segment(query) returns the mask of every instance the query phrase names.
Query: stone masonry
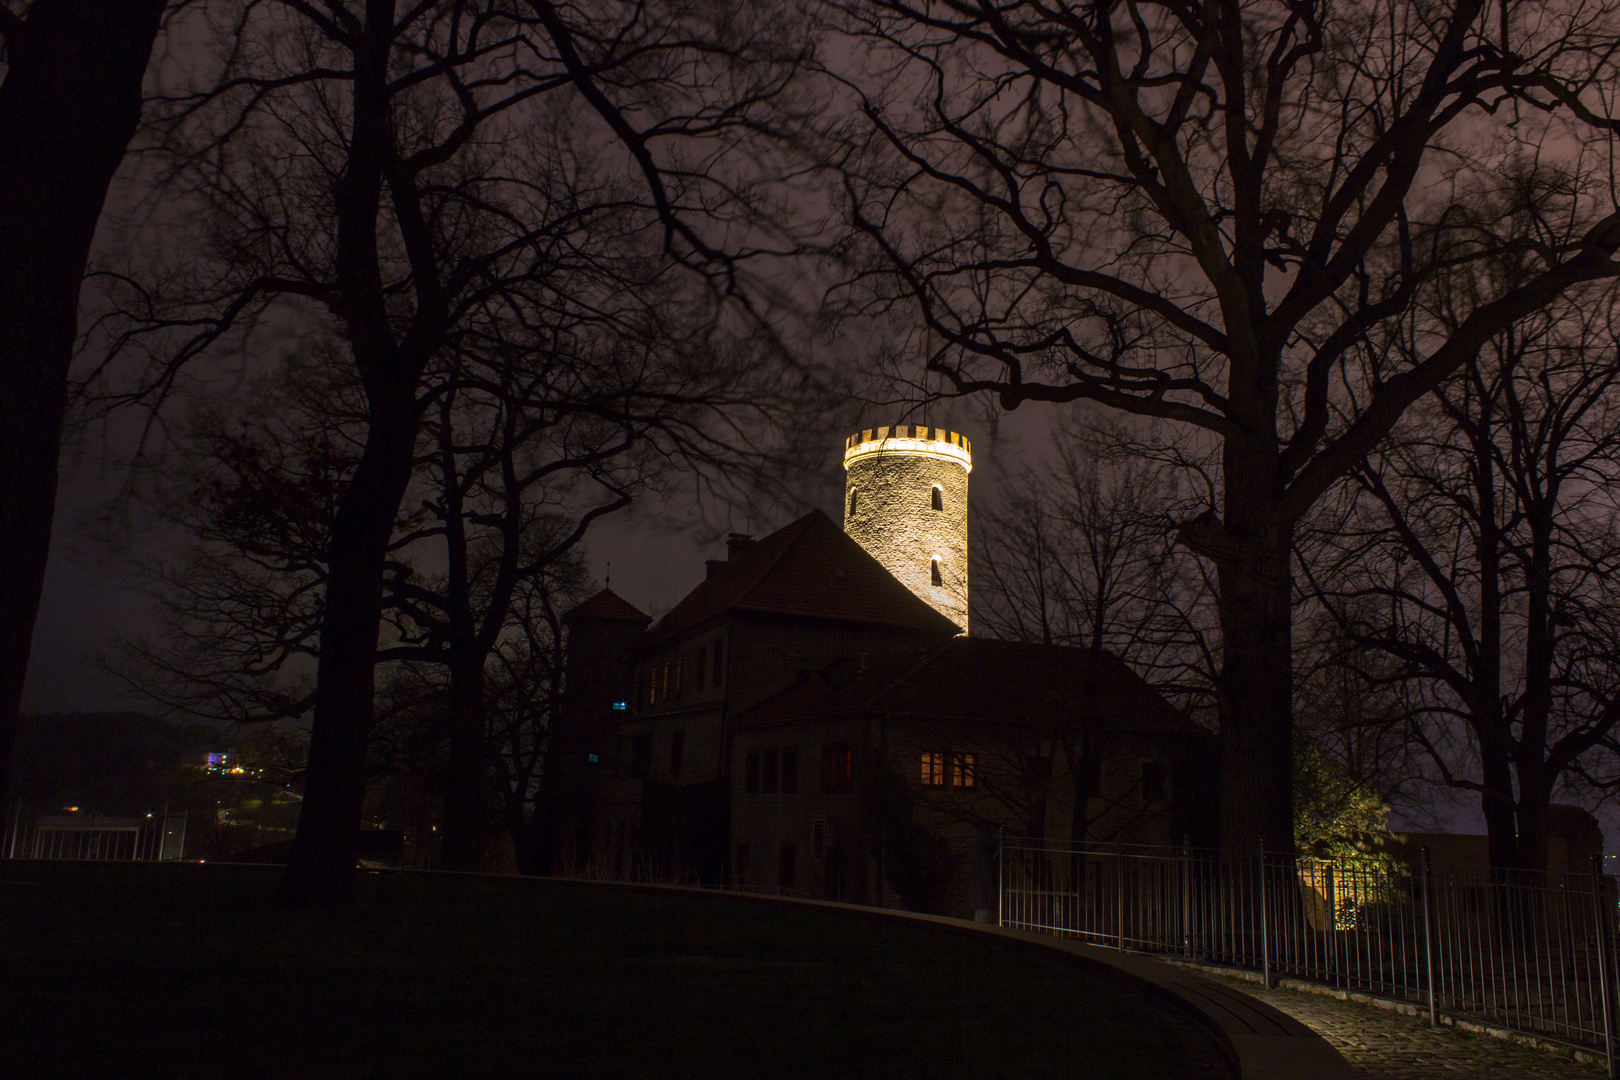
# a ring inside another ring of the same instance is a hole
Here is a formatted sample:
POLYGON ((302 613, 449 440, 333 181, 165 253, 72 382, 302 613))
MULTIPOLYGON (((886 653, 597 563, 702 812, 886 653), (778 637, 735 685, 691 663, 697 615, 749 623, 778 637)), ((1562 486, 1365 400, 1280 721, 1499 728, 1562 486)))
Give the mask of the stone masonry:
POLYGON ((846 440, 845 532, 919 597, 957 624, 965 634, 968 629, 968 475, 971 470, 971 446, 966 438, 938 427, 902 425, 865 429, 846 440))

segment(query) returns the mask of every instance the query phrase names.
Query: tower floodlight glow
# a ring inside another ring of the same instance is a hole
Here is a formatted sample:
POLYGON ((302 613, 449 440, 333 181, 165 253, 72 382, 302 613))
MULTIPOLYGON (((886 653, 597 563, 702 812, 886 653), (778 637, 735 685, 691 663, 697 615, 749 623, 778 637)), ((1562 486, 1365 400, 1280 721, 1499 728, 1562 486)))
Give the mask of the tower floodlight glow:
POLYGON ((968 593, 968 476, 972 469, 971 442, 959 434, 936 427, 906 424, 865 429, 847 438, 844 460, 847 476, 843 523, 846 532, 914 593, 967 632, 969 624, 968 593))

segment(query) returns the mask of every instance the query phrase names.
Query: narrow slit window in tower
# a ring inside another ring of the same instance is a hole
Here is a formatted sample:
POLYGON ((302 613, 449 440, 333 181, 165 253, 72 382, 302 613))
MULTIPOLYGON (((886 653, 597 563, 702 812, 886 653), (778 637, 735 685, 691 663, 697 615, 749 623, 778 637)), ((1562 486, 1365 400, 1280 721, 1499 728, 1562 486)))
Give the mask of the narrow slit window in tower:
POLYGON ((942 489, 938 486, 931 487, 931 506, 934 511, 943 511, 942 496, 942 489))
POLYGON ((858 491, 854 491, 852 490, 850 494, 849 509, 849 514, 853 515, 856 511, 858 500, 858 491))
POLYGON ((941 586, 943 583, 940 568, 939 560, 935 559, 931 563, 931 584, 935 586, 941 586))

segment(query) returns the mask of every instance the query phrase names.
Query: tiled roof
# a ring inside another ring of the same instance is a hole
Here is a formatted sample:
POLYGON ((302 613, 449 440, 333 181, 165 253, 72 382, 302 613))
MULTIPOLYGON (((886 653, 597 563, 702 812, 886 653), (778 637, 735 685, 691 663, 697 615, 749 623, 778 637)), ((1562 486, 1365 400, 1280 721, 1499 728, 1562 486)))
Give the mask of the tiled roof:
POLYGON ((580 619, 593 619, 611 621, 646 621, 651 618, 608 588, 604 588, 570 610, 564 617, 565 622, 580 619))
POLYGON ((745 546, 729 561, 716 565, 713 574, 693 590, 660 621, 654 633, 661 638, 677 635, 725 612, 767 613, 899 627, 946 636, 956 635, 958 627, 910 591, 818 509, 766 537, 745 546))
POLYGON ((928 648, 875 654, 862 660, 843 661, 805 683, 782 692, 734 718, 737 726, 833 716, 880 713, 943 720, 1046 723, 1082 718, 1109 730, 1189 732, 1199 729, 1119 659, 1108 652, 978 638, 959 637, 928 648))

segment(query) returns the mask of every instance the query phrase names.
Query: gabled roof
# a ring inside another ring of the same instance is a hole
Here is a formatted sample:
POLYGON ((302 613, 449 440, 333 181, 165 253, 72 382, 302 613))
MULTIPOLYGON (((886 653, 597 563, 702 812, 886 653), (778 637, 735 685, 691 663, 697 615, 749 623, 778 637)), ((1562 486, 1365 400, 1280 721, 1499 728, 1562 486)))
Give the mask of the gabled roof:
POLYGON ((608 588, 604 588, 567 612, 563 621, 570 622, 580 619, 593 619, 607 621, 647 621, 651 618, 608 588))
POLYGON ((745 546, 693 590, 663 618, 653 632, 660 638, 675 636, 726 612, 762 613, 891 626, 947 637, 959 633, 954 623, 911 592, 821 511, 816 510, 762 539, 745 546))
POLYGON ((1107 730, 1188 733, 1200 730, 1117 657, 1108 653, 1070 647, 961 637, 929 647, 878 654, 833 665, 817 677, 774 696, 734 718, 734 727, 832 716, 882 714, 920 719, 1043 724, 1081 720, 1107 730))

